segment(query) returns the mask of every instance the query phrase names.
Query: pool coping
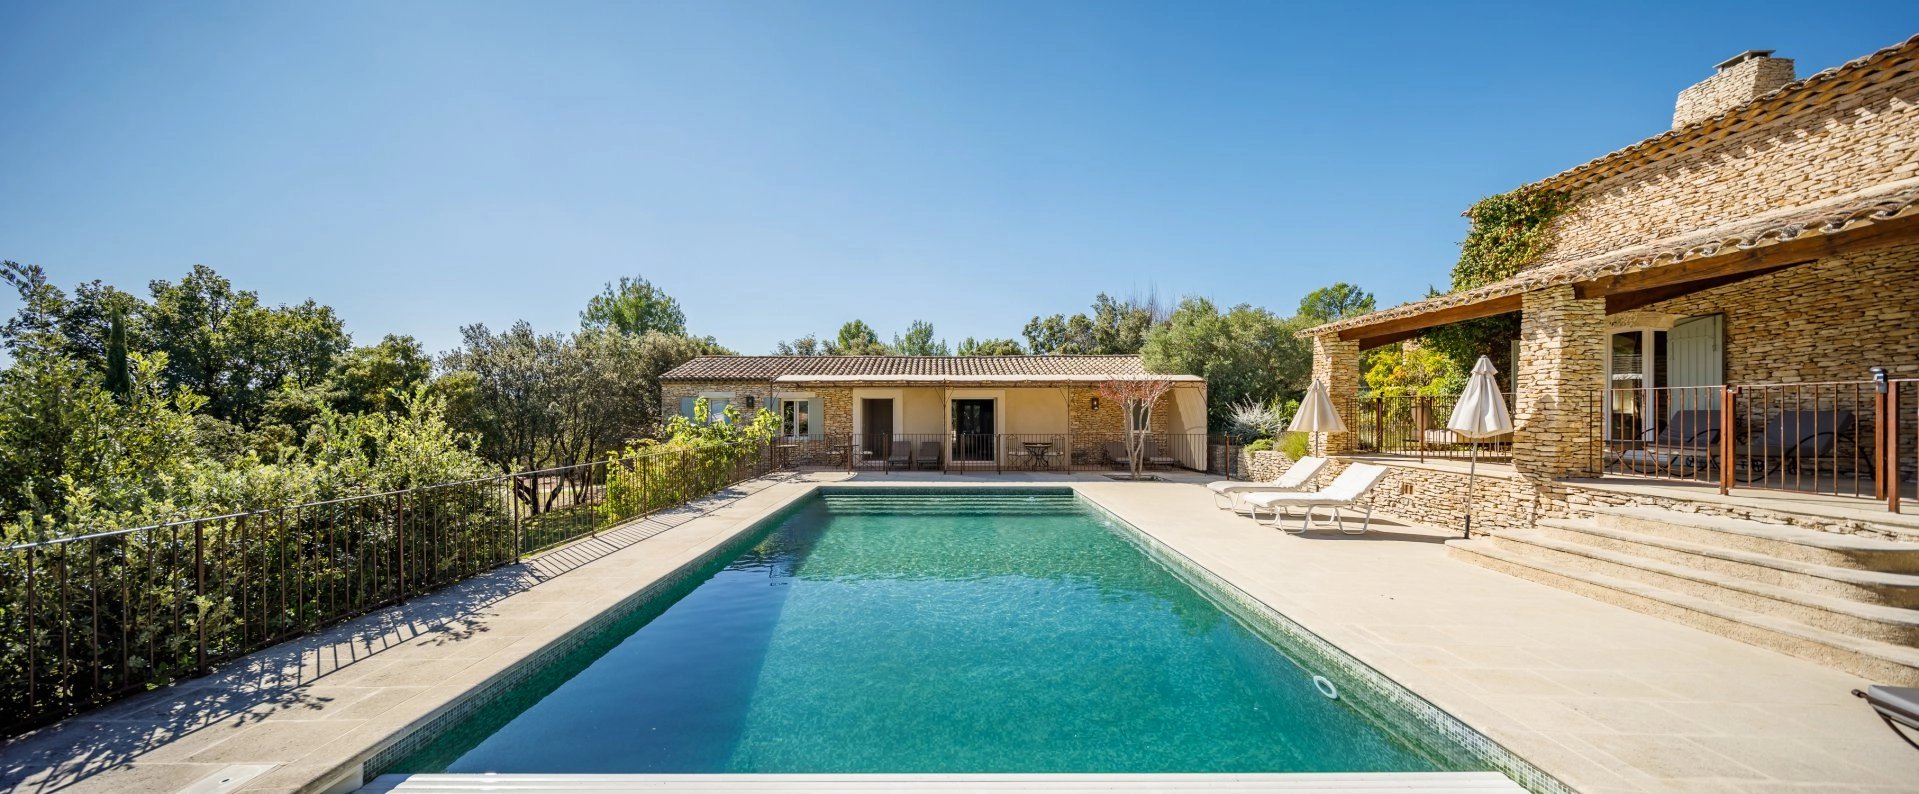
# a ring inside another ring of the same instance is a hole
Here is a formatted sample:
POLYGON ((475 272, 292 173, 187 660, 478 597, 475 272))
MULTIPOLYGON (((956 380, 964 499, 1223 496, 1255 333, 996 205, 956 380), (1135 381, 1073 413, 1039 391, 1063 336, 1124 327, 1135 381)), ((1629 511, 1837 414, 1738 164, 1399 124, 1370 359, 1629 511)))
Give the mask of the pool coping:
POLYGON ((1251 620, 1256 633, 1276 633, 1302 645, 1319 660, 1294 660, 1303 664, 1322 660, 1338 666, 1346 679, 1360 682, 1374 696, 1421 720, 1427 727, 1455 743, 1526 790, 1538 794, 1577 794, 1575 789, 1437 705, 1294 620, 1121 515, 1091 495, 1074 488, 1077 498, 1110 520, 1154 559, 1185 579, 1201 596, 1226 598, 1229 602, 1221 605, 1228 614, 1242 620, 1251 620))

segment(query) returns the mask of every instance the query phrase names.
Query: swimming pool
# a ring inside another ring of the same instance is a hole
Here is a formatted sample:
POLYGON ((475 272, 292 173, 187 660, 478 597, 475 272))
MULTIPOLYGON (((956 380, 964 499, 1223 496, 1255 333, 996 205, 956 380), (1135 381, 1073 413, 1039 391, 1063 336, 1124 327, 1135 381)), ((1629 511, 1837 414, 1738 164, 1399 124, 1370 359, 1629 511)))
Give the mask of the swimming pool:
POLYGON ((1465 771, 1489 768, 1471 750, 1354 687, 1337 693, 1343 674, 1313 652, 1255 625, 1159 560, 1125 527, 1064 489, 952 490, 822 489, 756 530, 741 553, 717 562, 606 626, 381 771, 530 773, 1301 772, 1465 771))

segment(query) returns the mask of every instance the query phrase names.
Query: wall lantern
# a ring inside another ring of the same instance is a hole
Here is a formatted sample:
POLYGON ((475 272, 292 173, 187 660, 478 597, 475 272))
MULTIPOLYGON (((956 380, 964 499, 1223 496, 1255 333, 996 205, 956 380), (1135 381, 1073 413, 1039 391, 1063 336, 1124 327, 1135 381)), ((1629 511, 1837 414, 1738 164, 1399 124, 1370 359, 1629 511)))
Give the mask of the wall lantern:
POLYGON ((1093 396, 1090 401, 1091 410, 1097 411, 1100 406, 1100 398, 1097 396, 1093 396))

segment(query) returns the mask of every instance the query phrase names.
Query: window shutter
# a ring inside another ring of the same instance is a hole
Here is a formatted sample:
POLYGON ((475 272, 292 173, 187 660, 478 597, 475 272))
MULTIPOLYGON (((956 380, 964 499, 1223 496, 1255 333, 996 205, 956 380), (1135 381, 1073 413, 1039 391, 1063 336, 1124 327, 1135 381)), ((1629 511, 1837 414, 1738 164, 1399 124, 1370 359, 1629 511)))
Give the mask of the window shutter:
POLYGON ((824 436, 824 418, 823 399, 815 397, 807 401, 808 417, 808 436, 812 438, 820 438, 824 436))
POLYGON ((709 418, 709 422, 714 424, 723 423, 725 419, 724 413, 731 400, 724 398, 708 398, 709 418))
POLYGON ((679 415, 690 420, 694 418, 695 397, 682 397, 680 401, 679 415))

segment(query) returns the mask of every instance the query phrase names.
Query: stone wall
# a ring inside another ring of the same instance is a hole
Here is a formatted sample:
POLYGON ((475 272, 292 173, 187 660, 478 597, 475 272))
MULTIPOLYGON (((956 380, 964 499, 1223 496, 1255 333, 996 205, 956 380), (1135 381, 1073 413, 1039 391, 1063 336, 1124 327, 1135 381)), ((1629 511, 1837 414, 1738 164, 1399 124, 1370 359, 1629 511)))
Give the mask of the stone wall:
POLYGON ((1321 454, 1333 455, 1350 454, 1358 450, 1358 397, 1360 388, 1359 357, 1359 342, 1340 340, 1336 334, 1322 334, 1312 338, 1313 355, 1312 378, 1326 387, 1335 411, 1350 432, 1322 434, 1312 449, 1321 454))
POLYGON ((1238 467, 1240 479, 1257 482, 1269 481, 1277 478, 1292 466, 1293 460, 1283 453, 1275 450, 1264 450, 1250 453, 1241 448, 1237 453, 1239 458, 1238 467))
POLYGON ((1901 246, 1835 257, 1659 303, 1648 309, 1682 315, 1724 315, 1726 383, 1746 384, 1864 380, 1869 366, 1886 365, 1898 377, 1919 377, 1919 246, 1901 246))
MULTIPOLYGON (((1463 529, 1468 481, 1467 471, 1443 465, 1368 459, 1363 462, 1385 465, 1388 473, 1372 492, 1376 511, 1425 526, 1458 531, 1463 529)), ((1481 465, 1473 482, 1473 528, 1475 533, 1528 528, 1538 518, 1563 517, 1569 513, 1562 483, 1530 481, 1506 465, 1481 465)), ((1317 481, 1323 487, 1354 461, 1334 459, 1317 481)))
POLYGON ((1593 428, 1597 418, 1592 405, 1605 384, 1606 342, 1603 299, 1578 299, 1571 286, 1556 286, 1528 293, 1523 297, 1519 357, 1515 379, 1513 420, 1514 424, 1513 462, 1519 472, 1536 478, 1596 475, 1600 457, 1593 428))
POLYGON ((1722 68, 1709 78, 1682 91, 1677 98, 1672 127, 1677 128, 1707 118, 1751 101, 1794 80, 1794 63, 1791 59, 1773 58, 1760 56, 1747 59, 1722 68))
POLYGON ((1538 264, 1573 261, 1623 247, 1745 219, 1764 212, 1837 197, 1871 186, 1919 176, 1919 72, 1912 72, 1822 105, 1607 178, 1576 190, 1576 208, 1553 223, 1554 247, 1538 264))

